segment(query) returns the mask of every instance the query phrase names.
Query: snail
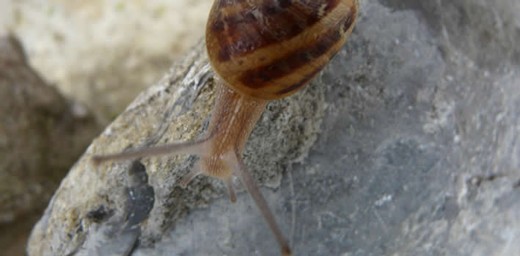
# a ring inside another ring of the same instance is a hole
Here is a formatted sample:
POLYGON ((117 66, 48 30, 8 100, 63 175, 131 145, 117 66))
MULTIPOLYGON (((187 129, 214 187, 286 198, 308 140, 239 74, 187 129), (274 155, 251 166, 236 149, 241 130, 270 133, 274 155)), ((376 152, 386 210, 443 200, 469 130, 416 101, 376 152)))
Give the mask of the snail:
POLYGON ((291 255, 291 250, 266 202, 248 171, 241 156, 249 136, 269 101, 286 97, 296 92, 317 74, 341 48, 352 31, 355 23, 358 10, 358 0, 215 0, 210 13, 206 29, 206 44, 210 63, 216 74, 217 96, 209 127, 203 138, 197 141, 171 144, 108 155, 93 156, 94 162, 98 164, 105 161, 122 160, 165 154, 192 154, 200 157, 192 170, 181 179, 180 185, 184 187, 196 176, 202 174, 220 179, 226 184, 231 202, 237 201, 232 182, 232 177, 237 176, 253 198, 280 246, 282 255, 291 255))

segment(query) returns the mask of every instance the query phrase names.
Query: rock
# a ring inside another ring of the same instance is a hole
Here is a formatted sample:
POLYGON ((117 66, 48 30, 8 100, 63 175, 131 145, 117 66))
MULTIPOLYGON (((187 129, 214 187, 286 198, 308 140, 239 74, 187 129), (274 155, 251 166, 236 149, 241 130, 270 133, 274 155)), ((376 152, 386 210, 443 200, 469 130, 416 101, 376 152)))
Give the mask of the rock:
POLYGON ((63 177, 70 167, 85 148, 99 128, 92 116, 78 105, 69 102, 52 87, 48 86, 29 65, 20 43, 13 36, 0 36, 0 121, 0 179, 0 230, 12 230, 8 233, 0 232, 0 246, 12 255, 18 255, 23 254, 25 241, 32 226, 36 221, 63 177))
MULTIPOLYGON (((302 92, 269 106, 247 146, 246 162, 261 184, 268 185, 263 191, 282 228, 290 239, 296 255, 514 255, 520 250, 520 106, 520 21, 516 16, 520 6, 515 0, 495 2, 462 0, 454 1, 368 1, 361 1, 361 14, 358 25, 346 46, 316 80, 302 92)), ((236 205, 229 204, 221 183, 207 178, 199 178, 185 191, 177 186, 178 178, 188 170, 193 162, 191 157, 144 158, 134 163, 113 163, 94 168, 88 158, 93 154, 106 153, 194 138, 202 132, 211 108, 211 74, 199 47, 158 84, 144 92, 91 146, 62 183, 43 217, 33 231, 28 249, 30 255, 50 255, 107 253, 142 255, 276 255, 278 251, 275 241, 252 202, 245 193, 240 193, 236 205), (140 191, 138 196, 129 196, 129 191, 140 191)))
MULTIPOLYGON (((104 154, 117 152, 130 148, 148 147, 169 142, 193 139, 200 135, 206 125, 213 106, 213 79, 202 42, 191 53, 184 61, 175 66, 159 83, 143 93, 94 142, 65 178, 44 215, 33 231, 28 249, 30 255, 42 254, 57 255, 76 253, 80 255, 105 254, 121 254, 133 248, 137 238, 141 244, 150 246, 191 210, 207 205, 217 198, 225 195, 225 187, 220 182, 207 178, 197 178, 188 189, 182 189, 178 186, 179 178, 192 167, 194 157, 178 157, 144 158, 132 163, 123 162, 93 166, 90 157, 95 154, 104 154), (147 175, 135 186, 135 166, 144 169, 139 175, 147 175), (136 194, 137 190, 144 194, 136 194)), ((251 169, 263 170, 254 174, 257 179, 271 187, 279 187, 281 174, 288 162, 302 160, 317 137, 325 109, 324 98, 324 87, 317 85, 305 88, 305 92, 285 101, 279 101, 270 105, 254 132, 244 153, 246 162, 251 169), (277 148, 276 154, 272 154, 272 146, 277 148)))

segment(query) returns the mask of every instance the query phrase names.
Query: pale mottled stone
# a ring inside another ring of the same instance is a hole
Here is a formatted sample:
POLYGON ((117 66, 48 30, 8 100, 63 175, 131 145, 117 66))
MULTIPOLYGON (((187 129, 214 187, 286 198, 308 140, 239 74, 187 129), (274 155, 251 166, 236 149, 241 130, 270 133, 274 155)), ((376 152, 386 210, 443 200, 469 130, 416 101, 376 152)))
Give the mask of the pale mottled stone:
MULTIPOLYGON (((225 195, 223 185, 218 181, 207 178, 197 178, 186 191, 177 186, 179 177, 188 171, 194 159, 182 157, 145 158, 139 161, 145 169, 150 190, 144 184, 142 199, 149 203, 153 197, 154 204, 148 217, 132 223, 130 216, 143 213, 130 205, 136 205, 128 192, 134 187, 129 184, 133 176, 129 174, 130 162, 104 164, 96 168, 90 161, 91 155, 117 152, 128 148, 152 146, 174 141, 194 139, 201 134, 209 118, 213 103, 213 75, 208 64, 203 44, 199 44, 186 59, 172 68, 170 73, 158 83, 144 92, 94 141, 85 154, 71 170, 56 193, 44 216, 34 230, 28 248, 30 254, 61 255, 76 252, 87 255, 98 253, 105 254, 129 250, 138 235, 142 244, 150 244, 161 237, 174 223, 191 209, 207 205, 217 197, 225 195), (99 212, 104 212, 100 218, 91 218, 99 212), (137 228, 128 228, 138 224, 137 228)), ((278 188, 283 170, 289 163, 301 161, 317 137, 324 112, 324 88, 317 79, 316 83, 295 96, 269 105, 253 133, 245 151, 245 160, 260 182, 278 188)))

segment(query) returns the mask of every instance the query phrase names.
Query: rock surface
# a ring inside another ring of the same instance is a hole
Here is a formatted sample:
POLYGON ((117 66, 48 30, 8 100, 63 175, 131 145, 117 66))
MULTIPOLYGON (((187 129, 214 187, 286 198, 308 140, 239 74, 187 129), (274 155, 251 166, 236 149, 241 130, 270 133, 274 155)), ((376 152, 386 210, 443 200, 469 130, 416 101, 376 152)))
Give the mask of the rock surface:
MULTIPOLYGON (((520 5, 517 0, 489 1, 460 0, 456 1, 367 0, 361 2, 361 14, 358 25, 345 48, 316 80, 301 93, 269 106, 247 146, 246 162, 260 182, 276 190, 264 187, 263 192, 290 240, 296 255, 515 255, 520 249, 520 48, 520 20, 517 15, 520 5)), ((207 178, 198 178, 184 191, 177 186, 177 179, 190 168, 194 158, 178 157, 145 158, 133 163, 113 163, 94 168, 88 159, 91 155, 194 138, 201 133, 211 109, 211 75, 200 46, 161 81, 142 94, 91 146, 62 183, 43 217, 33 231, 28 250, 31 255, 101 254, 140 255, 275 255, 278 251, 275 241, 246 193, 240 193, 237 204, 229 204, 221 183, 207 178)))

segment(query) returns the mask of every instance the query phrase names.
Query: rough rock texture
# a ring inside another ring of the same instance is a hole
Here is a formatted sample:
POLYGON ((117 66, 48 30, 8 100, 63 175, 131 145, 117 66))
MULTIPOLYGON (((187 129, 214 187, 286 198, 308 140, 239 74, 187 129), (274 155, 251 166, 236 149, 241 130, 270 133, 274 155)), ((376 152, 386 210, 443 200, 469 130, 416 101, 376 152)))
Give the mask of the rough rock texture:
MULTIPOLYGON (((213 104, 213 80, 203 44, 199 44, 184 61, 173 67, 170 74, 135 100, 119 118, 115 120, 91 146, 63 181, 45 215, 33 231, 28 250, 30 254, 67 254, 74 252, 83 255, 118 253, 131 249, 138 237, 143 245, 149 246, 162 237, 178 219, 184 216, 191 209, 207 205, 216 198, 225 194, 223 185, 219 181, 206 178, 197 178, 188 189, 184 190, 178 186, 179 177, 186 173, 193 163, 193 157, 175 157, 147 158, 131 163, 125 162, 92 166, 90 155, 117 152, 130 148, 145 147, 175 141, 182 141, 197 138, 207 124, 213 104)), ((253 169, 263 171, 254 173, 259 180, 273 187, 279 187, 282 171, 288 162, 302 160, 318 135, 325 110, 324 87, 317 84, 286 101, 278 101, 268 107, 252 137, 244 154, 246 163, 253 169), (273 146, 277 149, 273 154, 273 146)))
POLYGON ((28 233, 45 207, 60 181, 100 128, 85 108, 68 101, 57 92, 55 88, 48 86, 29 65, 20 43, 13 36, 0 36, 0 199, 0 249, 8 255, 19 255, 23 253, 28 233))
MULTIPOLYGON (((515 0, 489 1, 461 0, 455 1, 367 0, 361 2, 361 18, 347 46, 311 86, 291 98, 273 103, 263 117, 248 144, 246 162, 263 185, 267 183, 276 190, 264 188, 264 193, 283 229, 290 239, 296 255, 516 255, 520 248, 520 48, 519 2, 515 0)), ((179 176, 189 169, 193 159, 188 157, 145 158, 133 163, 112 163, 95 168, 89 164, 89 155, 194 138, 201 133, 211 109, 211 76, 199 46, 184 62, 174 68, 162 82, 143 93, 93 144, 63 182, 43 217, 33 231, 28 250, 31 255, 99 254, 168 255, 275 255, 278 251, 275 241, 246 193, 241 193, 235 206, 227 201, 222 184, 206 178, 199 178, 185 191, 176 185, 179 176)))

